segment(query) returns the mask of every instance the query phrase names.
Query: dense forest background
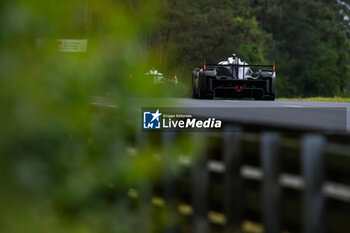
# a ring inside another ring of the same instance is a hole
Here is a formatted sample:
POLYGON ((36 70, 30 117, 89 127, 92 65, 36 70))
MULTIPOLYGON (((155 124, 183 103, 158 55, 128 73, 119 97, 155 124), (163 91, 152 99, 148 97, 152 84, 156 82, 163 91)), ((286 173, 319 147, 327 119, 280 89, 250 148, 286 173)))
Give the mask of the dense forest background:
POLYGON ((222 0, 218 1, 206 0, 166 0, 163 4, 159 23, 147 37, 147 43, 157 48, 160 57, 158 67, 165 72, 169 72, 175 69, 182 71, 184 81, 190 80, 190 73, 194 67, 203 65, 204 59, 211 62, 218 62, 225 59, 234 52, 251 64, 260 63, 267 64, 275 62, 277 67, 278 87, 278 97, 340 96, 350 96, 350 4, 339 0, 222 0))

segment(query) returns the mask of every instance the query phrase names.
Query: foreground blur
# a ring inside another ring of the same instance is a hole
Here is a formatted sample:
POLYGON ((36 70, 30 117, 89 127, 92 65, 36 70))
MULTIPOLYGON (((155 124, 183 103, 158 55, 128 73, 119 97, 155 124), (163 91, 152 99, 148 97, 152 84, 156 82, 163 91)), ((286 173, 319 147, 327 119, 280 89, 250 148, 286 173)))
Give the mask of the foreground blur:
POLYGON ((153 148, 145 152, 145 159, 138 164, 128 162, 126 155, 128 140, 136 133, 135 122, 140 113, 131 110, 131 106, 143 98, 135 98, 130 100, 129 96, 158 96, 162 94, 158 87, 144 79, 144 74, 154 63, 155 56, 143 41, 150 27, 156 22, 157 3, 153 1, 108 1, 64 1, 49 3, 37 0, 23 1, 7 1, 1 5, 0 60, 0 104, 1 108, 0 121, 0 183, 0 232, 127 232, 131 220, 124 210, 124 201, 118 196, 126 196, 127 188, 131 184, 155 175, 147 159, 153 148), (67 53, 58 51, 58 39, 88 39, 87 52, 81 53, 67 53), (116 110, 100 109, 91 104, 93 96, 107 96, 113 104, 120 107, 116 110), (131 72, 134 80, 129 80, 131 72))

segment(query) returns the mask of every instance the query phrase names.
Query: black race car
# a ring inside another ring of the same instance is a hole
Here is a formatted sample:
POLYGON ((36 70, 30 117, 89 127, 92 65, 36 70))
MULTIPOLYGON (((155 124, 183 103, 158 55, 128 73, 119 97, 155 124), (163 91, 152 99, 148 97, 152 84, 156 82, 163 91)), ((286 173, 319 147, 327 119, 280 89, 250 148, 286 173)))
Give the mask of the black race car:
POLYGON ((275 100, 276 79, 275 66, 273 65, 249 65, 234 54, 231 58, 230 56, 227 61, 223 61, 217 64, 205 64, 203 68, 195 68, 192 77, 192 98, 209 99, 213 99, 214 97, 233 98, 252 98, 258 100, 275 100))

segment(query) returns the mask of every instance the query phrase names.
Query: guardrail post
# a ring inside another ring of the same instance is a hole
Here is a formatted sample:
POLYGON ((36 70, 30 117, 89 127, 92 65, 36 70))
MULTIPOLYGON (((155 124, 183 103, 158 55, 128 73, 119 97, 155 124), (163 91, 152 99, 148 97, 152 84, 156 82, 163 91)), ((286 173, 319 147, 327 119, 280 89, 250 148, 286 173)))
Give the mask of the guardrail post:
POLYGON ((208 210, 208 195, 209 173, 207 167, 206 138, 200 136, 203 135, 194 134, 194 144, 199 144, 202 146, 198 150, 205 154, 200 154, 197 160, 194 159, 193 162, 191 174, 192 178, 192 191, 193 213, 193 228, 194 226, 193 233, 207 233, 209 230, 209 225, 207 220, 208 210))
POLYGON ((224 162, 226 167, 224 175, 224 211, 226 218, 225 232, 241 232, 242 213, 243 195, 242 197, 243 189, 243 179, 241 178, 240 171, 242 163, 241 150, 241 127, 230 126, 224 129, 223 138, 224 162))
POLYGON ((166 211, 166 219, 167 219, 165 228, 165 232, 174 233, 179 231, 178 226, 178 220, 179 222, 177 207, 178 202, 176 198, 178 195, 176 181, 176 170, 176 166, 179 166, 178 162, 177 155, 173 154, 173 148, 172 147, 176 138, 176 133, 172 132, 163 132, 162 135, 162 146, 163 154, 162 152, 163 168, 163 196, 165 201, 166 211))
POLYGON ((264 228, 264 232, 273 233, 281 233, 281 188, 279 184, 280 162, 280 144, 281 138, 278 133, 264 133, 261 138, 261 159, 264 177, 263 178, 262 203, 263 201, 262 211, 264 228))
POLYGON ((139 196, 140 216, 141 226, 148 231, 152 230, 153 225, 152 218, 152 210, 153 206, 151 205, 152 195, 152 185, 150 181, 144 181, 138 186, 139 192, 139 196))
POLYGON ((324 179, 324 162, 323 157, 325 145, 326 143, 325 138, 319 135, 308 135, 303 137, 302 144, 301 158, 302 164, 302 171, 305 182, 303 205, 303 222, 304 224, 303 229, 305 233, 320 233, 325 232, 324 219, 324 199, 323 195, 322 190, 324 179))
MULTIPOLYGON (((152 217, 152 206, 151 202, 152 198, 152 182, 149 176, 145 178, 147 179, 138 180, 136 186, 137 191, 138 189, 138 205, 139 209, 138 216, 138 220, 136 223, 138 226, 136 232, 140 232, 151 231, 153 226, 152 217)), ((141 128, 137 127, 136 138, 136 146, 138 151, 144 150, 150 147, 151 142, 150 135, 146 133, 141 131, 141 128)), ((138 154, 137 157, 142 156, 141 154, 138 154)), ((150 174, 144 174, 147 176, 150 174)))

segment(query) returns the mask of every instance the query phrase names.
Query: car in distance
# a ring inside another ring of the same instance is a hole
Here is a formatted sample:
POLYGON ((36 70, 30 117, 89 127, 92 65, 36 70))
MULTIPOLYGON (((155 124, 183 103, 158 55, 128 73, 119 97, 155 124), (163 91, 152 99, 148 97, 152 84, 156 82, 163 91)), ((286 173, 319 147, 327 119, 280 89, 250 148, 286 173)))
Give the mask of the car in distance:
POLYGON ((162 73, 161 73, 157 70, 155 68, 151 68, 146 74, 145 72, 146 77, 150 77, 153 81, 154 84, 171 84, 175 85, 178 84, 178 81, 176 73, 173 77, 174 78, 170 78, 166 76, 162 73))
POLYGON ((233 98, 252 98, 256 100, 274 100, 276 91, 276 74, 274 65, 249 65, 234 54, 226 60, 228 61, 223 61, 216 64, 205 64, 203 68, 195 68, 192 74, 192 97, 202 99, 213 99, 214 97, 233 98), (253 69, 260 69, 254 72, 253 69))

